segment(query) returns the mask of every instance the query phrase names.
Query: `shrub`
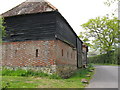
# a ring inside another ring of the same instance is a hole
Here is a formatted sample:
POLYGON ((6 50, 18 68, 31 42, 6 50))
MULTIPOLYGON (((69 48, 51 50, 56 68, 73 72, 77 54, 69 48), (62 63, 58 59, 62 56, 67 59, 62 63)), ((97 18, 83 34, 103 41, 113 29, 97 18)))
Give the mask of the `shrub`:
POLYGON ((7 90, 8 87, 10 87, 10 83, 8 82, 2 82, 2 86, 1 90, 7 90))
POLYGON ((23 73, 26 73, 26 71, 21 69, 13 70, 5 68, 2 70, 2 75, 5 76, 22 76, 23 73))
POLYGON ((119 63, 118 60, 118 54, 117 56, 118 53, 114 51, 112 51, 106 54, 97 55, 92 57, 87 58, 89 59, 89 63, 100 64, 118 64, 119 63))

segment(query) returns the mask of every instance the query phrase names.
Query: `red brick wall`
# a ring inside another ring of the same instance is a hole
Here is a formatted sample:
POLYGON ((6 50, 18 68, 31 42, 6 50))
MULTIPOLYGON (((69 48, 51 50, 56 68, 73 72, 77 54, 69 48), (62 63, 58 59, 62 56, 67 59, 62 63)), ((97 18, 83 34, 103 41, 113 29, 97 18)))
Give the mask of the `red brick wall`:
POLYGON ((3 43, 2 48, 3 48, 2 53, 2 65, 5 66, 3 65, 10 66, 40 66, 55 65, 56 56, 55 49, 55 41, 53 40, 49 41, 32 41, 16 42, 9 42, 3 43), (36 49, 38 49, 38 57, 36 57, 36 49))
POLYGON ((70 77, 77 69, 77 53, 75 49, 74 51, 74 48, 63 42, 59 40, 56 40, 56 54, 57 54, 56 58, 57 56, 56 61, 56 73, 61 76, 61 77, 66 78, 70 77))
POLYGON ((2 53, 3 57, 2 58, 2 65, 4 66, 13 67, 17 68, 15 67, 22 66, 19 68, 23 68, 28 67, 28 69, 31 68, 36 70, 36 65, 38 68, 37 70, 42 70, 43 72, 52 73, 56 73, 60 75, 62 77, 66 78, 72 75, 77 68, 77 53, 75 49, 74 51, 74 48, 63 42, 59 40, 50 40, 48 41, 33 41, 15 42, 9 42, 3 43, 2 48, 3 48, 2 53), (38 50, 38 57, 36 57, 36 50, 38 50), (34 67, 31 67, 32 66, 34 67))
POLYGON ((56 64, 59 65, 75 65, 77 68, 77 54, 76 50, 72 49, 74 48, 72 47, 67 44, 62 42, 63 41, 58 40, 56 41, 57 43, 56 47, 57 49, 57 53, 56 51, 57 55, 57 59, 56 64), (62 54, 63 54, 63 55, 62 56, 62 54))
POLYGON ((76 65, 77 67, 77 54, 75 49, 74 51, 72 46, 71 48, 68 44, 61 42, 63 41, 57 40, 51 40, 49 41, 32 41, 16 42, 7 42, 3 43, 2 48, 3 48, 2 53, 2 61, 3 59, 2 63, 3 65, 12 66, 43 66, 59 64, 61 65, 63 64, 68 65, 66 64, 72 65, 76 65), (38 57, 36 57, 36 51, 38 48, 38 57))

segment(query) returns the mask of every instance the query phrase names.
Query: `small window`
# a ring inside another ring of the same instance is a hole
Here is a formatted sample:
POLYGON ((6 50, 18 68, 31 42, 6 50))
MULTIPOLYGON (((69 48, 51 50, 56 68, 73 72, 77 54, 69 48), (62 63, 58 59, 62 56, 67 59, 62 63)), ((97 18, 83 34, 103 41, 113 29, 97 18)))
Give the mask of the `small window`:
POLYGON ((72 57, 72 52, 71 54, 71 59, 72 57))
POLYGON ((74 60, 74 52, 72 57, 73 57, 74 60))
POLYGON ((67 57, 69 57, 69 52, 67 52, 67 57))
POLYGON ((17 50, 15 50, 15 55, 17 52, 17 50))
POLYGON ((62 57, 63 55, 63 48, 62 50, 62 57))
POLYGON ((38 49, 36 49, 36 57, 38 57, 38 49))
POLYGON ((74 59, 76 59, 76 55, 74 53, 74 59))

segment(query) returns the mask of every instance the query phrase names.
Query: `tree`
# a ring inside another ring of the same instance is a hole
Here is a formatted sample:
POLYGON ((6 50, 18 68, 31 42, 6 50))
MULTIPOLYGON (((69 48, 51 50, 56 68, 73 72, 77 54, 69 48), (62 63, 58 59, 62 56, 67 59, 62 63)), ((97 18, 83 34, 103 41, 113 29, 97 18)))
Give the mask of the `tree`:
POLYGON ((6 34, 5 31, 5 27, 3 25, 3 19, 4 18, 0 17, 0 42, 2 40, 2 36, 3 38, 6 34))
POLYGON ((117 2, 120 2, 120 0, 106 0, 104 3, 105 5, 110 6, 113 4, 117 2))
POLYGON ((94 49, 98 50, 102 53, 107 53, 115 48, 115 45, 117 45, 119 40, 118 41, 118 36, 120 33, 120 31, 118 29, 118 21, 117 17, 113 17, 111 18, 108 16, 105 16, 101 17, 97 17, 94 19, 90 19, 88 22, 81 25, 85 30, 85 32, 83 32, 80 34, 80 38, 82 38, 84 42, 85 39, 86 41, 86 43, 90 41, 91 38, 91 42, 94 49))
POLYGON ((90 45, 90 40, 89 40, 87 35, 86 32, 80 32, 79 38, 84 42, 84 44, 90 47, 93 45, 91 43, 90 45))

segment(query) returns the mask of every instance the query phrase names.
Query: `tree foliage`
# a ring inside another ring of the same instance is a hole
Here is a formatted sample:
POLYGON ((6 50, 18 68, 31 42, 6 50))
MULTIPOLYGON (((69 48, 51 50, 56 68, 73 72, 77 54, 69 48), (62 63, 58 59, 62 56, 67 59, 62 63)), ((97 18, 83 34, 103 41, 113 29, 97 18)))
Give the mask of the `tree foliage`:
POLYGON ((106 0, 104 3, 105 5, 110 6, 114 3, 116 2, 120 2, 120 0, 106 0))
POLYGON ((0 17, 0 38, 4 37, 6 35, 5 31, 5 27, 3 25, 3 19, 4 18, 0 17))
POLYGON ((90 40, 89 39, 86 33, 87 32, 80 32, 79 38, 84 42, 84 44, 90 47, 93 45, 89 43, 90 40))
POLYGON ((102 53, 103 52, 108 52, 114 49, 116 44, 118 43, 118 36, 120 33, 118 29, 118 21, 117 17, 108 18, 110 17, 108 16, 104 16, 102 17, 97 17, 94 19, 90 19, 88 22, 81 25, 85 30, 85 32, 80 33, 80 38, 82 38, 86 43, 90 41, 90 39, 91 39, 93 48, 96 49, 100 49, 98 50, 102 53))

